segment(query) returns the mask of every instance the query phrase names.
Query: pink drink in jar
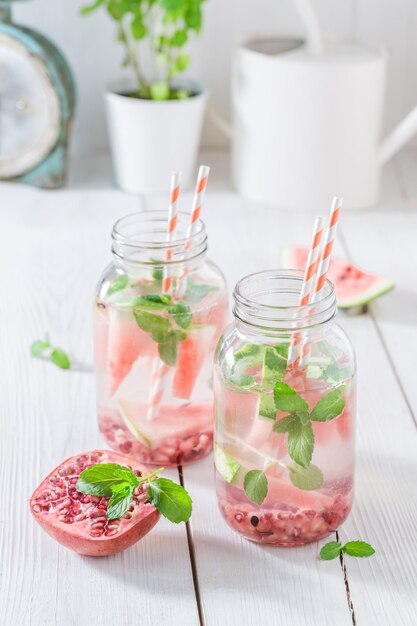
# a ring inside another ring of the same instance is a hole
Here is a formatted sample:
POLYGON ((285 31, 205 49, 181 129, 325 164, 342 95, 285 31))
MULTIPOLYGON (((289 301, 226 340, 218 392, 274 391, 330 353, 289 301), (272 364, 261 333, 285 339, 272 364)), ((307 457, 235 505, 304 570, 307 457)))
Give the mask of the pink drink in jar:
POLYGON ((236 287, 234 312, 236 320, 225 332, 218 345, 214 373, 216 426, 215 443, 216 485, 219 508, 225 520, 233 529, 252 541, 281 546, 299 545, 320 539, 339 527, 350 513, 353 495, 355 423, 355 365, 353 351, 345 334, 334 322, 336 306, 333 286, 328 282, 320 300, 312 306, 297 307, 296 303, 302 280, 302 272, 286 271, 264 272, 244 278, 236 287), (302 337, 303 365, 288 366, 288 347, 293 344, 295 336, 302 337))
POLYGON ((207 239, 203 222, 199 223, 195 234, 189 240, 183 239, 188 217, 179 213, 178 241, 166 244, 166 212, 150 212, 126 217, 116 223, 112 232, 114 261, 105 271, 99 283, 94 310, 95 344, 99 425, 106 442, 114 449, 146 463, 165 466, 193 462, 212 450, 213 420, 212 364, 215 346, 226 322, 227 304, 225 281, 219 269, 206 258, 207 239), (169 294, 162 293, 162 279, 167 266, 164 260, 167 246, 173 251, 168 270, 173 277, 173 287, 169 294))

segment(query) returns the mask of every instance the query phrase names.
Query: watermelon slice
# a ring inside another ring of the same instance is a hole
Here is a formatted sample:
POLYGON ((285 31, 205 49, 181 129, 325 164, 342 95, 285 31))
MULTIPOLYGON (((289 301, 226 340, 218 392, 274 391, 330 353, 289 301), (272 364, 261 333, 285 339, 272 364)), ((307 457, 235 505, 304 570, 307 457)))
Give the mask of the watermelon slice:
POLYGON ((111 397, 116 391, 121 383, 131 370, 133 365, 139 356, 156 356, 157 347, 149 335, 140 329, 133 317, 130 309, 123 310, 123 309, 112 308, 110 312, 109 321, 108 354, 107 376, 108 378, 108 390, 111 397))
MULTIPOLYGON (((338 308, 345 309, 365 305, 381 295, 393 289, 395 285, 393 281, 375 274, 367 273, 356 266, 338 257, 332 257, 329 268, 328 277, 335 286, 338 308)), ((281 251, 280 260, 281 267, 295 269, 304 269, 307 260, 308 248, 298 247, 292 248, 285 248, 281 251)))
POLYGON ((178 398, 185 399, 189 399, 191 395, 201 369, 212 348, 213 338, 216 332, 216 326, 209 325, 187 331, 187 338, 179 343, 178 350, 178 357, 173 382, 173 395, 178 398))

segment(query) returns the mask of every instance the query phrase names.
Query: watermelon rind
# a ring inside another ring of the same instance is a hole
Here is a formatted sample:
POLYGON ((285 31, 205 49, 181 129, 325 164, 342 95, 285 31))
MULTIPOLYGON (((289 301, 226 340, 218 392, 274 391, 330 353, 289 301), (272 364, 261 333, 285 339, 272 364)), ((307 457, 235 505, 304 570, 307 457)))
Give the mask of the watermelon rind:
MULTIPOLYGON (((395 287, 395 283, 391 280, 365 271, 351 263, 348 264, 363 273, 373 277, 376 281, 372 287, 365 289, 361 295, 350 298, 337 299, 338 308, 343 309, 350 309, 356 307, 363 307, 380 296, 390 291, 395 287)), ((299 247, 291 248, 292 247, 281 248, 280 257, 280 266, 285 269, 301 269, 296 267, 293 258, 294 251, 301 249, 299 247)))

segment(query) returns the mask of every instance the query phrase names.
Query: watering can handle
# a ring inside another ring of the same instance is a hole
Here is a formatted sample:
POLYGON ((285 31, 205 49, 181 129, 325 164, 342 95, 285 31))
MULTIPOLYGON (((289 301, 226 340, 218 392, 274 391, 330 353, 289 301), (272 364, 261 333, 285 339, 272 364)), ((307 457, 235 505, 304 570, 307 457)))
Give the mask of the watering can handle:
POLYGON ((417 107, 415 107, 394 129, 382 142, 378 151, 378 161, 380 165, 383 165, 403 147, 417 132, 417 107))

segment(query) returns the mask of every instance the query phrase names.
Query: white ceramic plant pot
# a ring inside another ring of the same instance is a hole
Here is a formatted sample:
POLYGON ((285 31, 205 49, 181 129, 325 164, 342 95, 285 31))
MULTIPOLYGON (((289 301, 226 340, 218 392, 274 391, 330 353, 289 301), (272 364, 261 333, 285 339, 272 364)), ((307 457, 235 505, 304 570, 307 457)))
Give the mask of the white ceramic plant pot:
POLYGON ((207 92, 195 83, 180 84, 197 95, 181 100, 160 101, 142 100, 122 95, 129 92, 129 88, 111 89, 106 94, 106 108, 110 142, 116 181, 119 187, 131 193, 149 193, 166 192, 169 183, 170 175, 173 169, 182 170, 182 188, 190 187, 195 178, 196 159, 198 152, 207 97, 207 92))

